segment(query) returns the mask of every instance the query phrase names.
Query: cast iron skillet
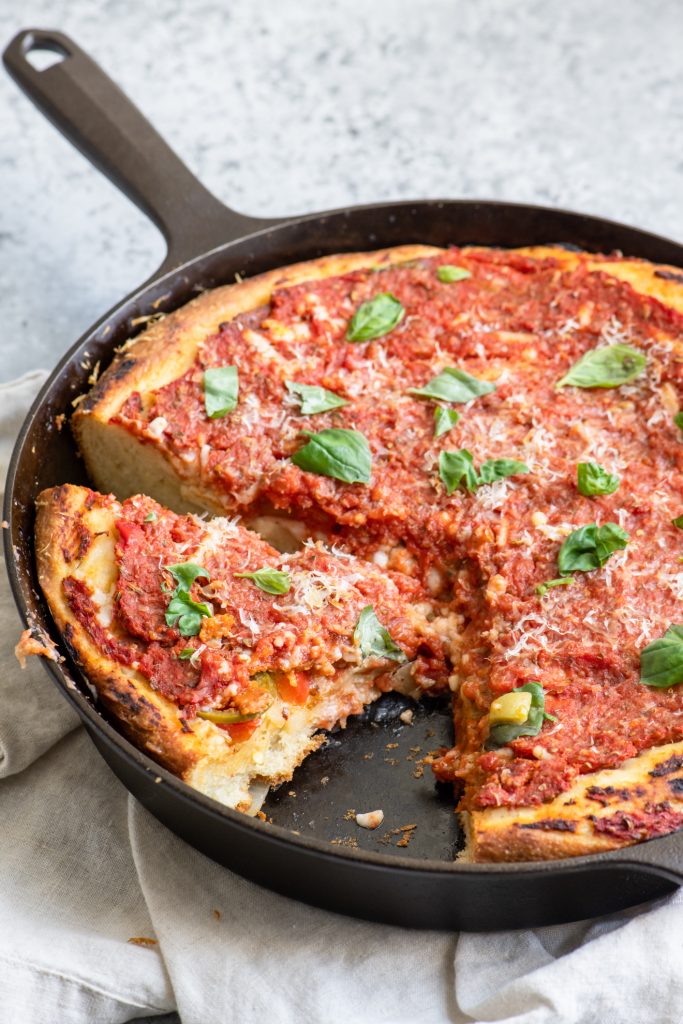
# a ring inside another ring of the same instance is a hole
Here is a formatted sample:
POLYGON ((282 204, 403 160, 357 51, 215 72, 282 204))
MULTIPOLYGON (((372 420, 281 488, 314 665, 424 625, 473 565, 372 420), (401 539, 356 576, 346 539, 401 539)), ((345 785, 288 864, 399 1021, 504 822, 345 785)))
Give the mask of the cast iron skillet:
MULTIPOLYGON (((391 695, 302 765, 292 783, 271 796, 265 808, 272 824, 248 818, 196 793, 126 741, 100 711, 69 657, 62 663, 45 662, 53 680, 80 716, 98 750, 126 787, 165 825, 206 855, 253 880, 290 897, 350 915, 412 927, 485 930, 543 925, 597 916, 665 895, 683 881, 683 832, 621 851, 558 862, 486 866, 452 862, 461 841, 449 791, 440 792, 427 773, 420 777, 419 759, 426 751, 449 741, 450 717, 447 706, 417 707, 412 727, 397 718, 407 701, 391 695), (384 827, 367 834, 343 816, 348 809, 369 810, 380 806, 385 812, 384 827)), ((134 318, 182 305, 201 289, 323 254, 412 243, 514 246, 558 242, 593 251, 618 250, 653 261, 683 266, 683 245, 623 225, 571 212, 505 203, 437 200, 392 203, 338 210, 285 221, 247 217, 224 206, 201 185, 100 68, 66 36, 53 31, 29 30, 17 34, 4 53, 6 68, 33 101, 74 144, 118 185, 162 230, 169 253, 154 276, 102 318, 62 358, 36 400, 19 435, 7 478, 5 550, 11 585, 23 619, 59 640, 37 586, 33 553, 33 500, 42 488, 65 482, 87 482, 68 430, 57 430, 55 416, 70 413, 72 399, 86 390, 89 371, 99 359, 106 368, 116 347, 132 335, 134 318), (31 50, 50 50, 64 59, 40 73, 26 59, 31 50)))

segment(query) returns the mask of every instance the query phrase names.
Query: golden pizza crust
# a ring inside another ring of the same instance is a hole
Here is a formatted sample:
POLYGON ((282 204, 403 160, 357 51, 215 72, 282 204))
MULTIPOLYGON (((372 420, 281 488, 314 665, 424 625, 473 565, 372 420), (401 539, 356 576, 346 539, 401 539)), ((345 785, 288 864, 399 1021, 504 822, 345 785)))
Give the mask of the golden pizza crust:
POLYGON ((152 688, 144 675, 104 654, 74 615, 65 597, 63 582, 66 577, 86 580, 99 601, 106 622, 118 575, 114 552, 117 535, 115 522, 120 506, 113 496, 103 496, 83 487, 65 485, 42 492, 37 501, 36 554, 39 580, 54 619, 68 647, 110 714, 119 721, 125 734, 136 745, 189 784, 217 800, 238 809, 255 814, 270 787, 288 779, 303 759, 325 741, 320 729, 345 718, 352 706, 357 709, 381 695, 373 684, 373 674, 347 670, 328 682, 318 680, 318 697, 304 707, 288 706, 285 719, 282 700, 276 699, 264 715, 262 724, 248 740, 233 744, 224 730, 209 721, 195 719, 189 724, 183 721, 175 704, 152 688))
POLYGON ((478 862, 520 861, 553 859, 590 854, 622 847, 644 838, 635 824, 632 839, 621 839, 595 828, 595 823, 615 815, 632 815, 636 818, 650 806, 668 804, 673 812, 683 813, 683 741, 648 749, 614 769, 608 769, 579 776, 570 788, 551 801, 534 807, 494 808, 466 813, 467 848, 462 859, 478 862))

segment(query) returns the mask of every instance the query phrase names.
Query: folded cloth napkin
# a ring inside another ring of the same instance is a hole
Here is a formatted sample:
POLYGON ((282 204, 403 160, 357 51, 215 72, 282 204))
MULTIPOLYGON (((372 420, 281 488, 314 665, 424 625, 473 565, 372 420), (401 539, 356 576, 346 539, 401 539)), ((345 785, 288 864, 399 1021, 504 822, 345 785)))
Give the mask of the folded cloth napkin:
MULTIPOLYGON (((3 574, 0 584, 0 654, 5 667, 0 684, 0 1024, 111 1024, 178 1010, 182 1024, 338 1024, 403 1024, 483 1021, 504 1024, 678 1024, 683 1018, 683 899, 679 893, 653 906, 593 922, 530 931, 482 935, 417 932, 360 922, 313 909, 268 892, 215 865, 173 836, 132 799, 106 766, 36 658, 22 673, 11 652, 21 629, 3 574)), ((45 375, 34 373, 0 389, 0 458, 5 464, 20 418, 45 375)))

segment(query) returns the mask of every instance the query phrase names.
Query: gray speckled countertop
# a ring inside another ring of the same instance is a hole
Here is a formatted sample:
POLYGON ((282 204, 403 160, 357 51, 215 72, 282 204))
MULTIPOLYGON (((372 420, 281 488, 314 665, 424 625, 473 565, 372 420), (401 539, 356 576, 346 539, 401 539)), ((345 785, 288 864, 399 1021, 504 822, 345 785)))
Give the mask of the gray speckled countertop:
MULTIPOLYGON (((62 28, 101 62, 215 195, 246 213, 283 215, 391 198, 440 196, 498 198, 567 206, 622 220, 683 239, 683 163, 680 146, 683 123, 680 81, 683 6, 676 0, 605 0, 599 5, 589 0, 530 0, 515 4, 507 0, 346 0, 290 0, 259 4, 246 0, 157 0, 155 4, 121 0, 26 0, 20 7, 7 0, 0 4, 1 41, 27 25, 62 28)), ((5 75, 0 75, 1 152, 0 295, 3 322, 1 380, 36 366, 50 366, 91 322, 155 269, 164 251, 158 231, 45 121, 5 75)))

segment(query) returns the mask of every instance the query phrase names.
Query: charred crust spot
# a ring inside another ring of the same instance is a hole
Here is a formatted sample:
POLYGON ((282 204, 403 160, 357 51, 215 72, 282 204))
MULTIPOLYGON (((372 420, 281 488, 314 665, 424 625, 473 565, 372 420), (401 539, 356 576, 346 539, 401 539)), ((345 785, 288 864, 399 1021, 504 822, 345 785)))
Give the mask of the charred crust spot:
POLYGON ((665 280, 669 280, 683 283, 683 273, 665 270, 654 270, 654 276, 665 280))
POLYGON ((70 529, 65 542, 61 547, 63 557, 65 562, 68 564, 74 561, 79 561, 87 552, 92 541, 92 536, 90 532, 80 519, 74 519, 70 525, 70 529))
POLYGON ((576 822, 563 819, 547 819, 535 822, 523 824, 518 824, 517 828, 529 830, 556 831, 575 832, 576 828, 576 822))
POLYGON ((683 778, 677 778, 668 781, 668 785, 671 790, 675 795, 679 796, 683 796, 683 778))
POLYGON ((626 788, 618 788, 611 786, 602 787, 596 786, 591 786, 586 791, 586 796, 590 799, 598 802, 603 806, 609 804, 611 800, 628 800, 632 793, 626 788))
POLYGON ((109 369, 107 375, 107 382, 110 387, 113 382, 118 382, 126 377, 131 370, 135 367, 137 361, 133 358, 127 357, 114 363, 109 369))
POLYGON ((674 755, 653 768, 649 773, 650 777, 657 778, 672 774, 683 767, 683 754, 678 755, 674 755))

